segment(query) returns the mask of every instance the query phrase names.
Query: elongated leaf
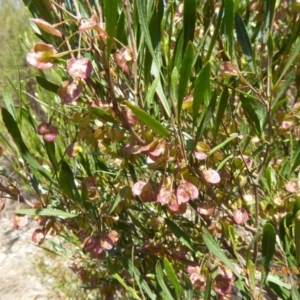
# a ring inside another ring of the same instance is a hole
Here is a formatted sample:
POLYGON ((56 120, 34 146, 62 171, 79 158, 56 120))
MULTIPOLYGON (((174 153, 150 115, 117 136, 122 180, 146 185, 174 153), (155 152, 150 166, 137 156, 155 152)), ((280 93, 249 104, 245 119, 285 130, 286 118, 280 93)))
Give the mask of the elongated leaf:
POLYGON ((148 91, 147 92, 145 100, 145 104, 149 107, 152 102, 153 102, 153 98, 155 94, 157 86, 158 83, 160 78, 158 77, 156 77, 154 81, 152 83, 148 91))
POLYGON ((122 278, 117 272, 114 266, 108 258, 107 262, 107 266, 109 270, 112 275, 126 290, 129 294, 131 294, 134 299, 138 300, 142 300, 138 295, 136 291, 132 287, 128 286, 124 280, 122 278))
POLYGON ((199 73, 195 82, 194 91, 194 96, 192 108, 193 108, 193 118, 195 124, 197 117, 198 116, 200 107, 202 103, 208 104, 209 101, 211 97, 210 78, 210 65, 208 62, 201 70, 199 73))
POLYGON ((97 107, 89 107, 89 110, 102 120, 105 121, 113 123, 117 123, 115 119, 112 116, 102 109, 97 107))
POLYGON ((220 32, 222 23, 224 18, 223 17, 224 5, 224 1, 222 1, 222 2, 218 16, 217 21, 216 27, 215 27, 213 35, 211 39, 211 40, 207 54, 206 59, 206 61, 209 61, 212 54, 212 52, 214 48, 218 37, 220 32))
POLYGON ((298 197, 295 202, 293 208, 293 216, 295 217, 298 211, 300 211, 300 197, 298 197))
POLYGON ((193 42, 195 29, 196 23, 196 1, 194 0, 184 0, 183 3, 184 3, 183 22, 183 26, 184 34, 183 32, 184 40, 184 45, 183 50, 184 48, 184 51, 188 44, 188 42, 193 42))
POLYGON ((276 86, 285 75, 287 71, 288 71, 290 67, 294 62, 296 58, 300 51, 300 38, 297 38, 295 47, 294 48, 290 53, 288 60, 284 65, 284 68, 282 72, 281 72, 279 77, 275 85, 276 86))
POLYGON ((30 153, 22 138, 18 125, 16 121, 6 108, 2 108, 2 118, 6 128, 21 153, 21 154, 24 159, 33 169, 37 171, 41 174, 47 179, 51 182, 56 185, 56 183, 53 179, 48 171, 40 165, 37 161, 30 153))
POLYGON ((169 136, 170 134, 167 129, 154 118, 144 111, 128 101, 124 101, 124 102, 128 108, 129 107, 134 114, 146 125, 156 133, 162 136, 169 136))
POLYGON ((172 284, 174 288, 176 293, 177 299, 180 299, 182 293, 182 289, 179 282, 178 278, 171 264, 165 256, 164 261, 164 268, 166 272, 168 278, 172 284))
POLYGON ((295 245, 295 249, 297 262, 297 266, 299 269, 300 265, 300 212, 299 210, 296 214, 295 219, 295 235, 294 239, 295 245))
POLYGON ((57 171, 58 169, 58 164, 55 153, 55 143, 51 142, 44 141, 44 145, 45 145, 46 152, 54 170, 57 171))
POLYGON ((281 97, 286 91, 288 87, 289 87, 291 83, 295 78, 296 73, 297 69, 295 66, 294 68, 292 68, 288 75, 287 75, 283 84, 279 90, 276 94, 276 96, 274 100, 273 99, 272 111, 278 101, 281 97))
POLYGON ((212 282, 211 274, 210 273, 206 279, 206 282, 205 287, 204 296, 203 300, 210 300, 211 298, 212 282))
POLYGON ((158 299, 157 298, 155 294, 150 288, 146 281, 143 277, 140 272, 134 265, 132 261, 133 260, 127 259, 126 263, 125 261, 126 268, 131 275, 132 276, 134 277, 137 282, 138 280, 144 292, 148 295, 149 299, 154 300, 158 299))
POLYGON ((66 195, 78 203, 81 203, 81 197, 76 186, 73 173, 71 169, 68 164, 64 161, 62 161, 61 165, 61 169, 59 175, 59 183, 61 188, 66 194, 66 195))
MULTIPOLYGON (((161 35, 161 29, 160 31, 161 22, 163 15, 162 11, 163 9, 163 5, 162 1, 158 1, 154 4, 154 8, 150 21, 149 26, 149 30, 152 46, 157 56, 159 52, 159 51, 161 35)), ((151 68, 153 60, 153 58, 150 52, 146 50, 145 57, 143 70, 144 68, 144 75, 145 89, 147 89, 150 80, 151 74, 151 68)), ((152 10, 152 5, 153 5, 152 1, 147 1, 148 6, 147 11, 151 12, 152 10)))
POLYGON ((193 286, 188 276, 184 274, 183 278, 184 294, 184 299, 189 300, 194 300, 193 293, 193 286))
POLYGON ((250 284, 253 289, 255 289, 255 267, 252 261, 252 260, 249 259, 247 262, 247 273, 249 274, 249 278, 250 284))
POLYGON ((296 286, 293 286, 291 290, 291 294, 292 300, 296 300, 300 299, 300 294, 296 286))
POLYGON ((139 297, 135 290, 136 289, 134 289, 127 285, 120 275, 116 273, 113 273, 112 276, 124 287, 126 291, 130 293, 134 299, 140 300, 143 299, 139 297))
POLYGON ((59 86, 53 83, 42 77, 38 76, 36 76, 37 83, 42 87, 47 90, 56 94, 57 94, 57 90, 59 89, 59 86))
POLYGON ((252 128, 256 131, 259 136, 261 136, 262 133, 261 128, 260 121, 257 114, 256 110, 257 108, 253 102, 249 99, 241 95, 240 99, 241 99, 242 106, 246 114, 248 122, 252 125, 252 128))
POLYGON ((180 32, 175 45, 174 54, 172 58, 173 63, 172 65, 174 69, 176 67, 179 71, 181 66, 183 54, 183 36, 182 32, 180 32))
POLYGON ((109 36, 108 40, 107 41, 107 57, 109 60, 112 45, 114 41, 115 33, 117 25, 118 7, 118 0, 104 0, 104 5, 105 25, 105 29, 109 36))
POLYGON ((73 213, 71 213, 60 210, 48 208, 43 208, 41 209, 20 209, 15 211, 16 214, 21 214, 35 216, 35 215, 44 216, 53 216, 63 218, 73 218, 78 216, 77 214, 73 213))
POLYGON ((214 136, 216 137, 217 134, 219 130, 219 127, 221 123, 223 116, 227 106, 229 98, 228 88, 224 88, 224 89, 220 98, 218 109, 217 113, 216 120, 214 128, 214 136))
POLYGON ((173 300, 174 298, 166 285, 166 283, 164 281, 164 276, 163 271, 161 266, 160 261, 157 261, 156 268, 155 267, 156 272, 156 276, 158 283, 166 297, 164 298, 167 300, 173 300))
POLYGON ((122 199, 119 193, 115 198, 115 199, 111 205, 108 211, 107 215, 110 215, 115 209, 121 201, 122 199))
POLYGON ((180 69, 180 76, 178 92, 178 103, 177 101, 178 116, 180 116, 183 99, 185 95, 185 93, 191 74, 194 56, 193 46, 192 43, 189 43, 183 58, 183 62, 180 69))
POLYGON ((137 1, 135 2, 137 9, 139 18, 140 26, 141 24, 141 29, 144 35, 146 43, 151 54, 157 66, 160 66, 160 63, 157 57, 153 48, 150 33, 148 28, 147 11, 146 6, 144 1, 137 1))
POLYGON ((236 13, 235 18, 235 24, 237 35, 238 40, 241 45, 243 52, 245 55, 248 61, 251 61, 252 59, 252 48, 248 34, 244 24, 241 18, 238 13, 236 13))
POLYGON ((272 30, 271 29, 273 25, 273 21, 275 10, 276 0, 265 0, 264 3, 264 12, 265 26, 268 30, 272 30))
MULTIPOLYGON (((276 237, 276 233, 274 228, 272 224, 268 223, 264 226, 263 230, 262 247, 262 263, 264 267, 265 271, 264 277, 266 278, 270 270, 270 266, 275 250, 276 237)), ((262 285, 264 281, 265 280, 262 280, 262 285)))
POLYGON ((14 119, 15 121, 16 119, 16 115, 13 100, 11 96, 10 92, 7 87, 3 87, 3 93, 2 91, 3 98, 6 108, 11 115, 14 119))
POLYGON ((156 93, 165 112, 168 117, 172 116, 171 115, 171 113, 170 104, 166 98, 162 85, 161 80, 159 80, 157 86, 156 93))
POLYGON ((214 255, 224 263, 238 278, 240 278, 240 274, 238 273, 236 269, 231 262, 224 253, 223 251, 218 244, 213 238, 210 234, 207 229, 203 227, 202 230, 203 232, 202 237, 205 244, 211 253, 214 255))
MULTIPOLYGON (((277 276, 272 275, 271 273, 268 275, 267 282, 271 282, 276 284, 288 290, 291 290, 291 285, 287 283, 282 280, 277 276)), ((263 275, 265 274, 257 274, 257 272, 256 271, 255 278, 258 279, 261 283, 263 275)))
POLYGON ((199 139, 203 133, 207 125, 211 119, 212 118, 215 107, 217 96, 216 92, 214 92, 208 107, 205 111, 202 112, 202 118, 200 119, 200 123, 197 129, 196 135, 195 137, 193 146, 192 151, 193 152, 199 139))
POLYGON ((291 162, 292 162, 289 174, 290 174, 295 171, 295 170, 300 164, 300 143, 299 141, 295 147, 295 150, 293 154, 291 162))
POLYGON ((171 76, 171 88, 172 94, 174 99, 178 99, 178 83, 179 73, 177 68, 176 65, 173 69, 171 76))
POLYGON ((237 133, 233 133, 232 135, 220 144, 215 147, 208 152, 208 155, 210 155, 214 153, 218 150, 222 148, 228 143, 236 138, 237 138, 238 134, 237 133))
POLYGON ((195 250, 194 246, 192 242, 186 233, 181 229, 172 221, 169 219, 165 218, 165 221, 167 225, 174 235, 187 247, 192 251, 196 251, 195 250))
POLYGON ((228 50, 230 57, 233 57, 233 32, 234 12, 234 1, 232 0, 224 0, 223 3, 224 3, 225 21, 226 34, 228 45, 228 50))

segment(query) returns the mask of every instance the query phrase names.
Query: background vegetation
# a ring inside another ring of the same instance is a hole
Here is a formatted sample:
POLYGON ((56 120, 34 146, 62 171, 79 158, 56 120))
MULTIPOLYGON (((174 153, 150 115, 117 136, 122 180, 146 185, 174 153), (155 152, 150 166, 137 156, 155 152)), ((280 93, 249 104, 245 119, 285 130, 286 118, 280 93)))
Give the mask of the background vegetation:
POLYGON ((41 227, 33 233, 33 241, 41 245, 47 236, 59 234, 66 239, 62 244, 52 243, 54 251, 72 261, 71 268, 81 279, 85 290, 93 289, 107 300, 117 296, 135 299, 224 299, 233 295, 243 299, 259 299, 266 295, 283 299, 299 299, 300 229, 299 169, 300 157, 299 130, 299 68, 300 32, 299 4, 294 1, 241 1, 225 0, 220 2, 195 0, 173 1, 129 1, 125 0, 83 1, 23 1, 32 16, 32 30, 40 41, 32 44, 26 61, 37 69, 36 91, 28 97, 22 87, 11 88, 20 100, 20 106, 15 106, 9 93, 5 93, 2 120, 14 144, 2 135, 3 149, 20 159, 12 161, 20 177, 17 183, 7 176, 11 188, 5 191, 34 208, 16 211, 15 227, 25 224, 27 215, 33 215, 41 227), (39 202, 33 206, 20 192, 20 187, 33 193, 39 202), (40 104, 40 112, 34 119, 28 99, 40 104))

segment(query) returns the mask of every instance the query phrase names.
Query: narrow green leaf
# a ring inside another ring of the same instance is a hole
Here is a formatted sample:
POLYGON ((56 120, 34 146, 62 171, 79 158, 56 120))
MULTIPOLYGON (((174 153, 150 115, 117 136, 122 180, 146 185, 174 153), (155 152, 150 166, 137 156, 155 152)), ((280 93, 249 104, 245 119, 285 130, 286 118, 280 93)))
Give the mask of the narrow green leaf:
POLYGON ((293 209, 293 216, 295 217, 298 211, 300 211, 300 197, 297 197, 297 198, 294 204, 293 209))
POLYGON ((117 25, 118 7, 118 0, 104 0, 104 7, 105 25, 105 29, 109 36, 107 40, 107 59, 109 59, 113 42, 114 42, 115 33, 117 25))
POLYGON ((10 93, 9 89, 7 87, 3 87, 3 89, 2 94, 3 98, 6 108, 11 115, 14 119, 15 121, 16 119, 16 115, 13 100, 10 93))
POLYGON ((184 46, 184 48, 183 46, 184 52, 189 42, 193 42, 195 29, 196 23, 196 9, 197 9, 195 0, 184 0, 183 2, 184 6, 183 17, 183 26, 184 46))
POLYGON ((249 276, 249 279, 252 290, 253 288, 254 290, 256 285, 255 280, 255 266, 252 261, 252 260, 249 259, 247 262, 247 272, 249 276))
POLYGON ((158 77, 156 77, 152 83, 150 87, 147 92, 145 99, 145 103, 149 108, 150 104, 154 101, 153 100, 156 90, 157 86, 160 78, 158 77))
POLYGON ((122 278, 117 272, 109 259, 107 261, 107 266, 109 270, 112 275, 126 290, 129 294, 131 294, 134 299, 138 300, 142 300, 138 295, 134 289, 126 284, 126 283, 122 278))
POLYGON ((144 1, 135 1, 138 13, 140 25, 141 25, 141 29, 144 35, 146 43, 151 54, 157 66, 160 66, 159 60, 158 59, 153 48, 151 38, 148 27, 147 12, 146 6, 144 1))
POLYGON ((275 12, 276 0, 265 0, 264 3, 264 14, 265 26, 268 30, 272 30, 271 29, 273 25, 274 14, 275 12))
POLYGON ((187 300, 194 300, 193 291, 193 286, 189 278, 185 273, 183 276, 183 283, 184 299, 187 300))
POLYGON ((55 143, 51 142, 46 142, 48 141, 44 140, 44 143, 47 155, 48 155, 49 161, 50 161, 52 166, 55 171, 58 170, 58 164, 55 153, 55 143))
POLYGON ((179 299, 180 299, 182 293, 182 289, 179 282, 178 278, 171 264, 165 256, 164 261, 164 267, 166 274, 168 278, 172 284, 175 290, 175 292, 178 300, 179 299))
POLYGON ((143 277, 140 272, 134 265, 132 261, 133 260, 127 259, 127 261, 125 262, 128 272, 134 277, 136 281, 139 281, 144 292, 148 295, 149 299, 154 300, 158 299, 157 298, 157 297, 153 291, 150 288, 146 281, 143 277))
MULTIPOLYGON (((286 289, 291 290, 291 285, 286 283, 287 282, 282 281, 278 276, 274 276, 273 274, 269 274, 267 280, 267 282, 271 282, 276 284, 286 289)), ((261 282, 262 282, 262 281, 264 274, 257 274, 256 272, 255 277, 255 278, 261 282)))
MULTIPOLYGON (((272 111, 278 101, 286 91, 288 87, 290 87, 291 82, 295 79, 296 74, 297 70, 297 67, 293 67, 286 77, 283 84, 279 90, 276 94, 274 101, 273 99, 272 107, 272 111)), ((277 84, 279 83, 281 82, 277 82, 277 84)), ((276 87, 277 86, 273 87, 276 88, 276 87)))
POLYGON ((295 148, 292 158, 291 162, 291 166, 289 174, 292 174, 295 170, 300 164, 300 140, 295 147, 295 148))
POLYGON ((192 43, 189 43, 185 52, 180 70, 180 77, 178 91, 178 103, 177 101, 178 116, 180 116, 181 110, 182 105, 185 94, 189 80, 191 76, 191 73, 193 64, 194 54, 193 47, 192 43))
POLYGON ((172 71, 171 76, 171 91, 174 99, 178 99, 178 87, 179 73, 177 67, 175 66, 172 71))
POLYGON ((300 298, 300 294, 296 286, 293 286, 291 290, 291 296, 292 300, 299 300, 300 298))
POLYGON ((42 87, 48 91, 52 92, 56 94, 57 94, 57 90, 59 89, 59 86, 49 81, 43 77, 39 76, 36 76, 37 83, 42 87))
POLYGON ((259 136, 261 136, 262 132, 261 129, 260 120, 258 117, 256 112, 257 106, 256 107, 254 102, 249 99, 241 95, 240 99, 248 121, 252 126, 252 128, 256 131, 259 136))
POLYGON ((229 236, 233 250, 233 251, 237 257, 236 244, 237 244, 236 241, 235 231, 233 226, 231 225, 229 225, 228 230, 229 236))
POLYGON ((33 216, 37 215, 42 216, 53 216, 63 218, 73 218, 78 216, 78 214, 66 212, 65 211, 48 208, 44 208, 40 209, 20 209, 15 211, 16 214, 21 214, 33 216))
POLYGON ((117 123, 117 121, 109 114, 105 111, 100 108, 96 107, 89 107, 89 110, 102 120, 105 121, 113 123, 117 123))
POLYGON ((272 224, 268 223, 264 226, 263 230, 262 245, 262 263, 265 270, 265 271, 266 278, 270 270, 270 266, 275 250, 276 237, 276 233, 274 228, 272 224))
POLYGON ((295 249, 297 262, 297 266, 299 269, 300 265, 300 212, 299 210, 296 214, 295 219, 295 230, 294 237, 295 249))
POLYGON ((113 273, 112 276, 124 287, 126 291, 130 293, 134 299, 139 300, 143 299, 139 297, 135 290, 136 289, 134 289, 127 285, 120 275, 116 273, 113 273))
POLYGON ((228 46, 228 51, 231 58, 233 57, 233 32, 234 12, 234 1, 232 0, 225 0, 223 1, 224 5, 224 11, 225 15, 224 17, 226 33, 227 40, 228 46))
POLYGON ((159 284, 162 290, 166 297, 165 299, 171 300, 175 299, 174 298, 166 285, 164 281, 164 276, 162 268, 159 260, 158 259, 156 266, 155 271, 156 269, 156 277, 159 284))
POLYGON ((235 18, 235 24, 237 36, 238 40, 241 45, 243 52, 246 57, 248 61, 252 61, 252 48, 248 34, 244 24, 241 18, 238 13, 236 13, 235 18))
POLYGON ((210 100, 211 96, 210 77, 210 65, 208 62, 201 70, 199 73, 195 82, 194 88, 193 103, 192 107, 193 109, 193 118, 195 124, 197 118, 199 114, 199 110, 202 103, 208 104, 210 100))
POLYGON ((128 108, 129 107, 134 114, 146 125, 156 133, 162 136, 169 136, 170 134, 166 128, 159 122, 154 118, 144 111, 128 101, 124 101, 124 102, 128 108))
POLYGON ((110 215, 115 209, 121 201, 122 199, 120 195, 120 192, 115 198, 115 199, 111 205, 107 213, 107 215, 110 215))
POLYGON ((237 277, 238 278, 240 278, 240 274, 238 273, 236 269, 231 262, 224 253, 223 251, 218 244, 210 234, 206 228, 202 227, 203 234, 202 235, 203 240, 209 251, 224 263, 237 277))
POLYGON ((196 251, 195 250, 194 246, 192 242, 186 233, 181 229, 172 221, 169 219, 165 218, 165 221, 167 225, 174 235, 187 247, 192 251, 196 251))
POLYGON ((168 117, 172 116, 171 115, 171 113, 170 104, 166 98, 162 85, 161 80, 159 80, 157 86, 156 93, 165 112, 168 117))
POLYGON ((118 40, 121 44, 125 45, 127 42, 127 33, 125 19, 125 13, 126 12, 122 11, 119 17, 117 26, 116 35, 116 40, 118 40))
POLYGON ((205 289, 204 294, 203 300, 210 300, 211 298, 212 282, 211 274, 210 273, 206 279, 205 289))
POLYGON ((284 64, 284 68, 280 74, 280 75, 275 85, 276 86, 285 75, 287 71, 288 71, 290 67, 294 62, 300 51, 300 38, 297 38, 295 47, 294 48, 289 54, 289 56, 288 61, 284 64))
POLYGON ((74 176, 72 171, 68 164, 64 161, 62 161, 61 164, 61 169, 59 175, 59 183, 61 188, 68 196, 69 197, 74 200, 78 203, 81 203, 81 197, 76 186, 74 176))
POLYGON ((3 108, 2 107, 1 113, 2 111, 2 119, 5 125, 5 126, 9 133, 19 150, 23 158, 32 168, 32 169, 37 171, 41 174, 47 179, 51 182, 56 185, 56 183, 53 179, 48 171, 40 165, 37 161, 30 153, 22 138, 18 125, 16 121, 7 109, 3 108))
POLYGON ((236 138, 237 138, 238 134, 239 133, 232 133, 234 134, 230 134, 232 135, 220 144, 215 147, 208 152, 208 155, 210 155, 214 153, 218 150, 222 148, 228 143, 236 138))
POLYGON ((192 152, 193 152, 195 148, 197 143, 202 135, 207 125, 211 119, 212 118, 215 107, 217 96, 216 91, 215 91, 210 101, 209 105, 207 109, 203 111, 201 116, 200 123, 197 129, 196 135, 194 139, 194 143, 193 145, 192 152))
POLYGON ((217 114, 216 116, 216 120, 214 128, 214 137, 216 137, 218 132, 219 132, 219 127, 221 123, 223 116, 227 107, 228 102, 229 98, 228 88, 224 88, 224 89, 221 95, 218 108, 217 114))
POLYGON ((224 18, 223 17, 224 5, 224 1, 222 1, 220 9, 217 20, 217 23, 215 27, 213 35, 211 39, 209 47, 206 58, 206 61, 209 61, 213 50, 215 47, 216 42, 218 37, 219 37, 222 23, 224 18))
POLYGON ((174 69, 176 67, 179 71, 182 63, 183 51, 183 35, 180 31, 176 41, 175 46, 174 53, 172 59, 173 62, 172 65, 174 69))

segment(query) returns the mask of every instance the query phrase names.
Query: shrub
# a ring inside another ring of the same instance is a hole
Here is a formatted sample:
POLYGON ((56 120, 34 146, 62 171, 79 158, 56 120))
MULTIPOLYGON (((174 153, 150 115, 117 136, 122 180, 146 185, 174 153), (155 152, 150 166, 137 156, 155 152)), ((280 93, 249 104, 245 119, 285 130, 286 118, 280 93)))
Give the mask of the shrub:
POLYGON ((50 235, 61 235, 74 246, 71 269, 79 275, 85 287, 98 289, 101 296, 111 299, 116 295, 138 299, 224 299, 234 294, 244 299, 256 299, 264 295, 298 299, 298 268, 300 264, 298 174, 300 158, 298 103, 299 88, 298 55, 300 50, 298 4, 286 1, 276 6, 275 1, 150 1, 107 0, 101 1, 69 1, 23 0, 32 15, 31 25, 39 40, 27 55, 27 62, 38 70, 36 94, 32 96, 48 114, 48 121, 33 115, 28 106, 14 107, 8 98, 2 112, 3 123, 13 140, 18 152, 3 138, 4 151, 13 150, 19 160, 15 165, 23 181, 14 188, 29 187, 39 201, 33 208, 15 211, 19 215, 34 215, 40 226, 33 234, 33 241, 40 244, 50 235))

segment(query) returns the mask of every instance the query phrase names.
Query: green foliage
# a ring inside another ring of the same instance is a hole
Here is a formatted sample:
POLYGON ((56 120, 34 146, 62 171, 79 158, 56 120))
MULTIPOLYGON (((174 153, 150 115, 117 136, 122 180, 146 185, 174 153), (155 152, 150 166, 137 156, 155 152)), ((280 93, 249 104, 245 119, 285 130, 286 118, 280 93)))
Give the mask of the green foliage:
POLYGON ((7 176, 7 181, 15 188, 4 190, 12 197, 25 201, 20 190, 29 190, 38 199, 33 208, 16 211, 19 220, 25 214, 34 215, 40 226, 33 234, 33 241, 42 244, 47 236, 59 234, 74 247, 64 256, 75 259, 71 269, 80 277, 85 288, 94 290, 107 299, 117 295, 126 299, 218 299, 233 294, 242 299, 257 299, 266 294, 284 299, 297 298, 299 293, 297 285, 300 252, 299 193, 300 136, 299 109, 299 12, 296 5, 282 6, 273 1, 243 1, 225 0, 221 2, 193 0, 177 1, 69 1, 23 0, 32 17, 32 29, 40 40, 26 56, 28 63, 39 70, 34 98, 46 116, 33 117, 30 105, 15 106, 8 88, 4 90, 5 105, 2 109, 3 125, 10 137, 0 134, 4 151, 15 157, 14 166, 19 177, 18 184, 7 176))

